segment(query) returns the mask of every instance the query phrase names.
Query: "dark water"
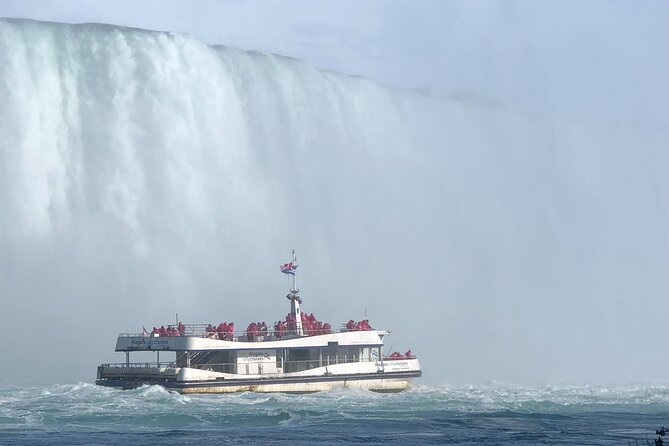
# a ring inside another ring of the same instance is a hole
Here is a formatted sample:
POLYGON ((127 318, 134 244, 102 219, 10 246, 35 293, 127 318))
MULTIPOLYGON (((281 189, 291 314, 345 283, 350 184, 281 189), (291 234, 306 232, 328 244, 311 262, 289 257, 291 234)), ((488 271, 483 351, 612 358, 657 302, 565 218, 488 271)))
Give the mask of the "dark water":
POLYGON ((305 395, 261 394, 207 395, 185 396, 168 392, 158 387, 147 387, 130 391, 122 391, 82 383, 74 385, 7 387, 0 389, 0 444, 19 445, 61 444, 65 445, 114 444, 152 445, 265 444, 293 445, 310 444, 460 444, 533 445, 538 444, 611 445, 646 444, 646 437, 652 441, 655 429, 663 425, 669 426, 669 386, 629 386, 625 387, 575 386, 530 388, 497 384, 463 387, 417 386, 403 393, 386 395, 350 390, 305 395))

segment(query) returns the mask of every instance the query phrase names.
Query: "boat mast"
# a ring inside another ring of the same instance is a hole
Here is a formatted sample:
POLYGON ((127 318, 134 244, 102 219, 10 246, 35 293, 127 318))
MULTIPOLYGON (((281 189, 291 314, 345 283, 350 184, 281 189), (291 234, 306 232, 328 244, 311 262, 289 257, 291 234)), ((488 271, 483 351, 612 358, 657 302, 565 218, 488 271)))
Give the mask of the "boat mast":
POLYGON ((304 335, 303 331, 300 306, 301 300, 299 296, 299 290, 296 286, 296 269, 298 265, 295 253, 295 249, 292 252, 292 262, 287 265, 284 265, 285 269, 281 269, 285 274, 289 275, 289 293, 286 297, 291 301, 291 314, 295 316, 296 335, 300 336, 304 335))

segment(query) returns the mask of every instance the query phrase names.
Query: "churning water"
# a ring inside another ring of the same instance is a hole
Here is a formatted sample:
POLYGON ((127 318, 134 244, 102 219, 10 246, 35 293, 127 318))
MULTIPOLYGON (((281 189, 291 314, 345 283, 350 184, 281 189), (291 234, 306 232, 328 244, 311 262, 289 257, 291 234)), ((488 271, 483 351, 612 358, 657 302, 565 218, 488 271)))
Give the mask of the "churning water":
POLYGON ((184 396, 154 386, 124 391, 80 383, 75 385, 13 387, 0 389, 0 443, 18 445, 63 444, 161 444, 170 445, 193 444, 201 445, 214 444, 457 444, 468 445, 487 444, 534 445, 538 444, 609 445, 645 444, 646 438, 652 439, 655 429, 669 422, 669 386, 614 387, 594 386, 522 387, 499 384, 462 387, 429 387, 418 385, 403 393, 387 394, 345 390, 304 395, 272 394, 194 395, 184 396))

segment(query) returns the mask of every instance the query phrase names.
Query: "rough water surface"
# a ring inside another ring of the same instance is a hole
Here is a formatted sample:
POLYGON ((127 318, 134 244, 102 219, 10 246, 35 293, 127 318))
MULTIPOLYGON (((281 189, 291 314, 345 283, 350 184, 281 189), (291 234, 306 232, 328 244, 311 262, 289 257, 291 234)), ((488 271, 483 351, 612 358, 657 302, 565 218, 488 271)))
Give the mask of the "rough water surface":
POLYGON ((669 386, 573 386, 521 387, 496 383, 479 386, 456 387, 419 385, 400 394, 377 394, 367 391, 345 390, 304 395, 273 394, 181 395, 153 386, 127 391, 100 387, 87 383, 51 386, 9 387, 0 388, 0 444, 23 445, 66 444, 70 445, 145 444, 340 444, 507 444, 522 445, 547 444, 610 445, 645 444, 656 428, 669 423, 669 386))

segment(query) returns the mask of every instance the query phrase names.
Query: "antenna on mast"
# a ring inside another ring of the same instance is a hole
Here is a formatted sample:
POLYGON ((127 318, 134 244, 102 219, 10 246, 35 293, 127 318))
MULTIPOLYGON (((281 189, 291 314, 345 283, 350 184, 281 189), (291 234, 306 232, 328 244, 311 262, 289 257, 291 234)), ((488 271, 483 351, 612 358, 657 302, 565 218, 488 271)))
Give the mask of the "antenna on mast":
POLYGON ((296 257, 295 250, 292 250, 292 261, 291 263, 293 271, 293 274, 291 274, 291 285, 289 291, 293 294, 298 294, 299 290, 296 286, 296 277, 295 270, 296 270, 298 266, 296 257))

